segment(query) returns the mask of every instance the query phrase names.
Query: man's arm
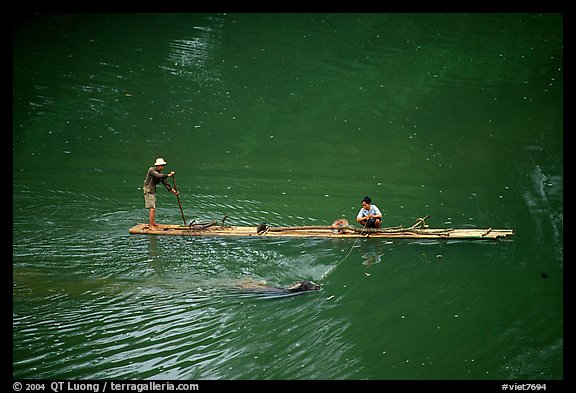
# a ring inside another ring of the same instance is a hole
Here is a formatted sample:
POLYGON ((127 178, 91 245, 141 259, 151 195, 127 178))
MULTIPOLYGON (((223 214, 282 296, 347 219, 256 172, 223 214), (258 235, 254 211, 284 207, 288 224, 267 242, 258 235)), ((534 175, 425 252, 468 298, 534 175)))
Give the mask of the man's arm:
POLYGON ((174 173, 173 171, 168 174, 165 175, 166 177, 162 179, 161 178, 161 182, 165 187, 168 191, 173 193, 176 195, 178 195, 178 191, 174 189, 171 185, 167 183, 166 179, 169 177, 174 175, 174 173))
POLYGON ((369 216, 362 216, 362 215, 361 211, 357 216, 356 221, 362 224, 363 224, 368 220, 369 216))

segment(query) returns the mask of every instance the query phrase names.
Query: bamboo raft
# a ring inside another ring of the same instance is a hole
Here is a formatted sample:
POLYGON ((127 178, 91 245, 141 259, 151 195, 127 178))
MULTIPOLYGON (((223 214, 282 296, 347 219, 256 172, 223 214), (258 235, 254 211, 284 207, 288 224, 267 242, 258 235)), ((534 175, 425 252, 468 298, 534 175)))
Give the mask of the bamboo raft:
POLYGON ((318 238, 356 238, 360 237, 381 238, 434 239, 498 239, 513 236, 513 229, 495 229, 491 228, 483 229, 472 228, 462 229, 449 228, 441 229, 430 229, 425 223, 426 216, 419 219, 410 227, 364 228, 347 225, 313 226, 296 226, 274 227, 258 225, 253 227, 247 226, 231 226, 215 222, 184 225, 158 225, 152 229, 146 224, 140 223, 129 229, 130 234, 161 235, 204 236, 235 237, 290 237, 301 238, 305 237, 318 238))

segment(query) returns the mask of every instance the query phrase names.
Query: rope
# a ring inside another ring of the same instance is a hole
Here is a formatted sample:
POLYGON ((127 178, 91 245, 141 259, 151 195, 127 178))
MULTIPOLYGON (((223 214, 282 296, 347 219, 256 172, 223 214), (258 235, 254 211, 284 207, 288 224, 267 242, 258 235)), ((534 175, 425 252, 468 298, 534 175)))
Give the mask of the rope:
POLYGON ((345 260, 346 260, 351 253, 351 252, 360 238, 358 237, 357 237, 354 243, 347 254, 341 261, 337 263, 335 267, 337 266, 345 260))
POLYGON ((324 274, 319 280, 320 281, 324 280, 328 275, 330 273, 338 266, 348 258, 356 244, 360 238, 361 237, 357 237, 355 240, 355 241, 350 249, 344 258, 341 260, 324 274))
MULTIPOLYGON (((323 280, 328 274, 343 262, 346 260, 351 253, 356 244, 360 238, 361 237, 357 237, 354 242, 352 246, 344 258, 341 260, 334 266, 330 269, 321 277, 319 281, 323 280)), ((366 229, 366 227, 364 224, 363 228, 366 229)))

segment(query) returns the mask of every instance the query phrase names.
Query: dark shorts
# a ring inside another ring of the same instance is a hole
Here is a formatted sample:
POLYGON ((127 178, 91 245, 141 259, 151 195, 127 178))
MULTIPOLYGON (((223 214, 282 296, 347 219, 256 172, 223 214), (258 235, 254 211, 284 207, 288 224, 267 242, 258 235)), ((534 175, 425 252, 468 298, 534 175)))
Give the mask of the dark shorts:
POLYGON ((381 223, 381 218, 371 218, 367 220, 366 224, 366 228, 376 228, 376 220, 379 220, 381 223))

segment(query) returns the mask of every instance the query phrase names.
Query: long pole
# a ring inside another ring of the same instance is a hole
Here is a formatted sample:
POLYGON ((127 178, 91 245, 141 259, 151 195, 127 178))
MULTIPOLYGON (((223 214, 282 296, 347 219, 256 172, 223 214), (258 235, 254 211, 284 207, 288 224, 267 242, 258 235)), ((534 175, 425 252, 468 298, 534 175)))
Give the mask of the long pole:
POLYGON ((175 175, 172 175, 174 185, 174 189, 175 189, 177 193, 176 194, 178 203, 182 217, 184 224, 185 227, 187 225, 185 217, 183 211, 182 206, 180 201, 178 192, 175 179, 175 175))

